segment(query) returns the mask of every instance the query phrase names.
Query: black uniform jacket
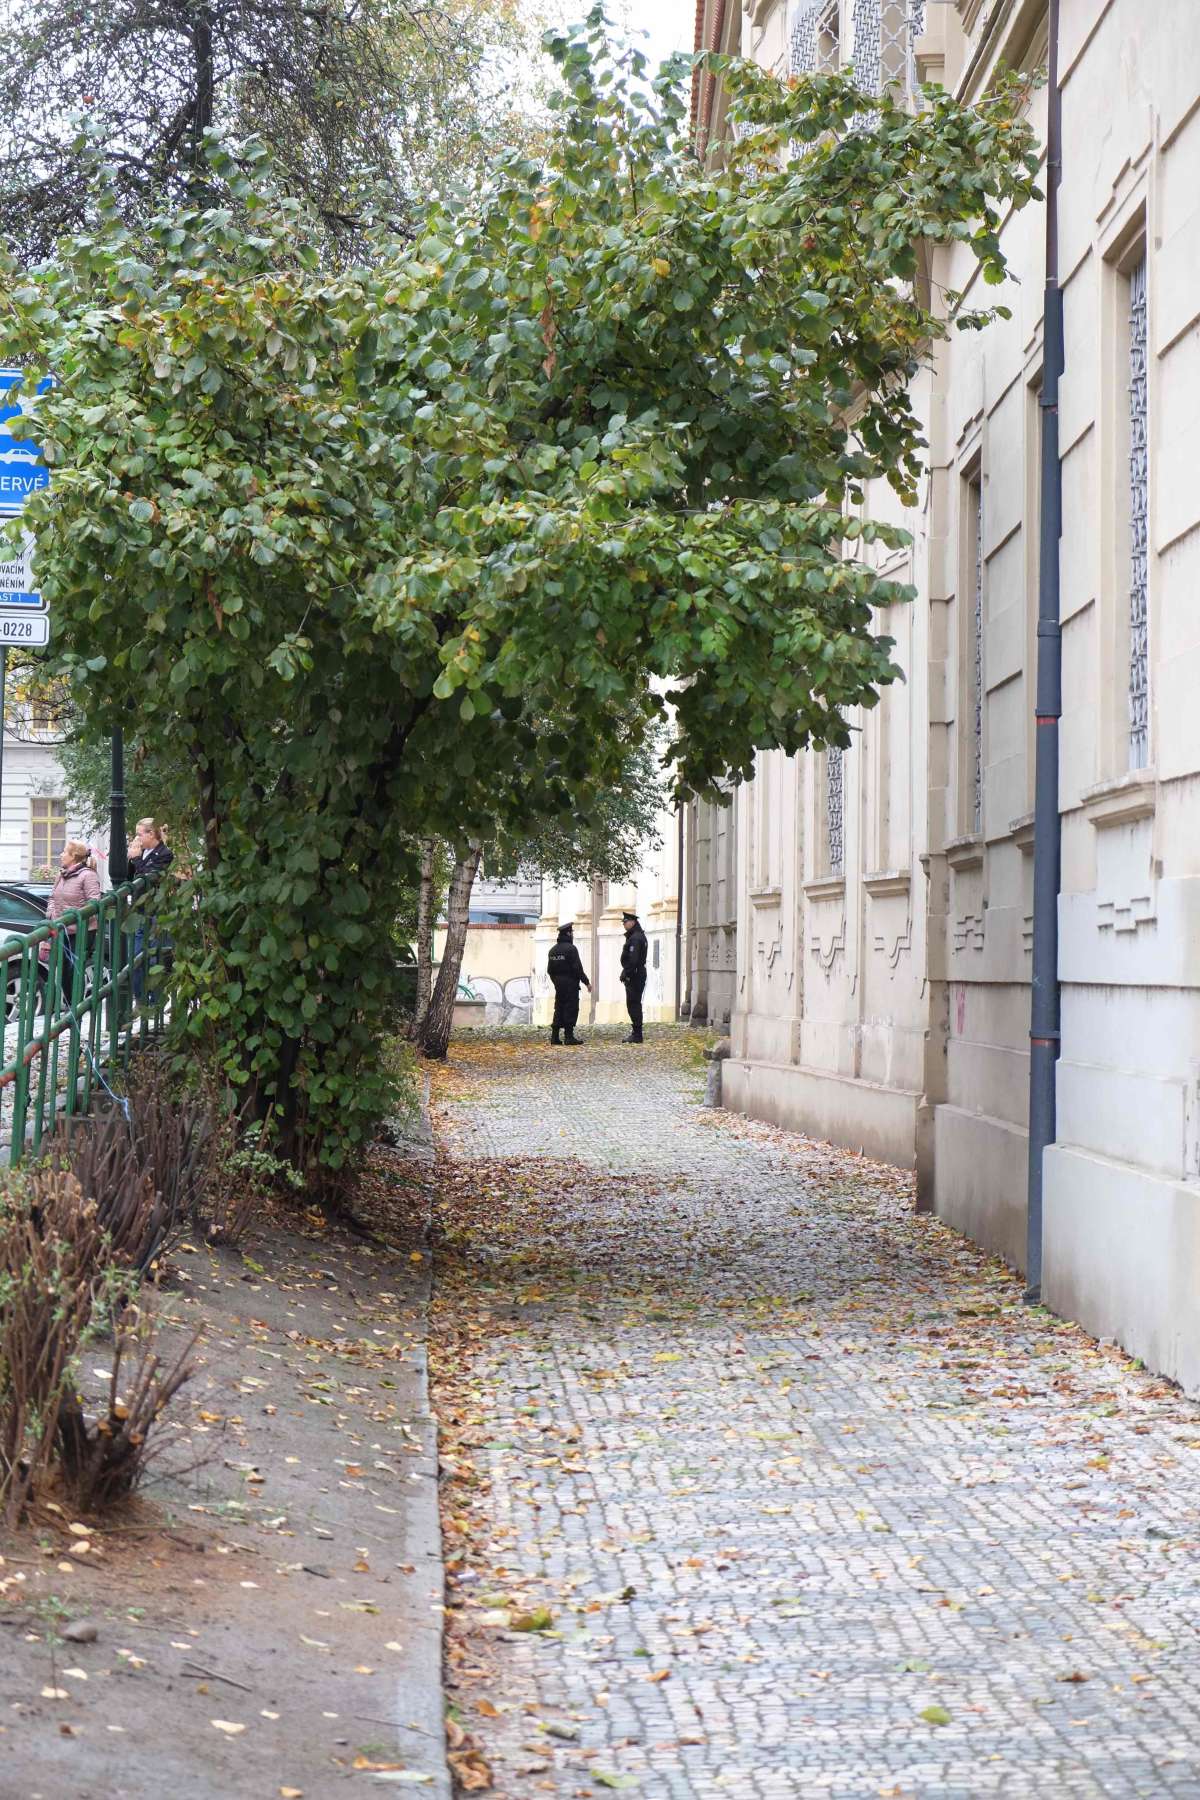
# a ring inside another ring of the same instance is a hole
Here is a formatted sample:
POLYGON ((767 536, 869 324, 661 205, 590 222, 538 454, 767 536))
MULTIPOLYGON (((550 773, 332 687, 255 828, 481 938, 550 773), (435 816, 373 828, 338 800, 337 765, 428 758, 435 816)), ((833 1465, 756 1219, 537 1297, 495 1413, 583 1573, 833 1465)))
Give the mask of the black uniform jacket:
POLYGON ((645 932, 640 925, 635 925, 626 936, 621 953, 621 979, 628 984, 639 984, 646 979, 647 951, 648 946, 645 932))
POLYGON ((554 986, 562 984, 579 986, 580 982, 589 985, 577 947, 573 943, 557 942, 551 947, 548 957, 547 972, 554 986))

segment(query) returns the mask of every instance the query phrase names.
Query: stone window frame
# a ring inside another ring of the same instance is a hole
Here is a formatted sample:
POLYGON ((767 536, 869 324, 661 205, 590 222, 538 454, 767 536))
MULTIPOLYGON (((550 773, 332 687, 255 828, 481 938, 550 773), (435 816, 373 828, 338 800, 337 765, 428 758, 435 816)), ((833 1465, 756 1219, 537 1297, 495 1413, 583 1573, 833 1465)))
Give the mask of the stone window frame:
MULTIPOLYGON (((912 735, 912 683, 910 678, 915 652, 915 603, 901 601, 875 610, 871 630, 895 640, 892 658, 906 673, 905 678, 880 688, 876 706, 862 711, 857 743, 863 758, 863 778, 866 782, 863 867, 870 878, 882 871, 909 867, 913 857, 915 806, 913 759, 909 749, 912 735)), ((873 560, 877 573, 885 579, 916 585, 918 555, 913 544, 898 550, 875 549, 873 560)), ((860 510, 863 519, 870 517, 869 502, 875 484, 868 485, 868 503, 860 510)), ((861 541, 846 547, 867 555, 861 541)))
MULTIPOLYGON (((1148 184, 1144 174, 1117 210, 1099 246, 1099 316, 1098 490, 1101 496, 1098 593, 1099 711, 1096 774, 1101 785, 1126 780, 1131 774, 1129 684, 1130 655, 1129 450, 1129 287, 1132 269, 1145 258, 1147 262, 1148 413, 1152 422, 1156 413, 1154 338, 1155 296, 1148 184)), ((1154 448, 1152 433, 1148 449, 1150 508, 1148 522, 1147 612, 1150 648, 1149 739, 1145 760, 1132 771, 1142 779, 1153 779, 1154 731, 1153 653, 1156 597, 1153 530, 1154 448)))
POLYGON ((987 721, 987 615, 986 464, 982 443, 977 443, 958 466, 957 545, 957 578, 955 586, 956 690, 955 718, 956 722, 955 801, 956 838, 984 841, 986 827, 987 721))

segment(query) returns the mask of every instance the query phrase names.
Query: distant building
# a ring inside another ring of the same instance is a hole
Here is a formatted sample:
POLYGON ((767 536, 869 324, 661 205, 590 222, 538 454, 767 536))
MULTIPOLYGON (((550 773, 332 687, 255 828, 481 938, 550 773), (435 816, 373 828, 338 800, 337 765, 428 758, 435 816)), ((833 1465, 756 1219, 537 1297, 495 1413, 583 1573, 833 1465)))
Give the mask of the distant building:
MULTIPOLYGON (((0 813, 0 878, 21 879, 57 870, 63 847, 69 837, 93 840, 79 816, 69 808, 62 768, 55 751, 60 736, 49 717, 37 708, 10 704, 6 709, 0 813)), ((103 878, 107 863, 107 841, 98 837, 93 846, 103 878)))

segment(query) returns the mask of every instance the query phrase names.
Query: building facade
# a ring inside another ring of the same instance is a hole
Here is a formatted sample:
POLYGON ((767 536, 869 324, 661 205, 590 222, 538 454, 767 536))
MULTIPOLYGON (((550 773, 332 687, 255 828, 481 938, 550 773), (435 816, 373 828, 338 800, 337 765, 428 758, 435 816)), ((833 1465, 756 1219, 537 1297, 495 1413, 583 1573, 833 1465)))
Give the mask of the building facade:
POLYGON ((679 812, 665 808, 659 816, 654 841, 648 841, 633 880, 625 884, 603 882, 558 884, 542 881, 542 913, 533 936, 533 1021, 546 1026, 553 1016, 554 995, 546 970, 549 950, 561 925, 569 923, 594 992, 581 992, 581 1020, 598 1024, 619 1024, 627 1019, 623 988, 620 981, 620 956, 624 938, 623 911, 636 911, 648 938, 647 981, 642 1003, 646 1023, 674 1022, 680 1014, 684 960, 679 902, 683 841, 679 812))
POLYGON ((2 778, 0 785, 0 880, 22 880, 56 872, 67 838, 79 838, 92 843, 102 875, 107 862, 107 841, 93 836, 68 801, 62 767, 56 754, 57 728, 27 704, 12 704, 5 708, 2 778))
MULTIPOLYGON (((1200 10, 1190 0, 1060 0, 1059 65, 1063 145, 1058 225, 1066 352, 1058 406, 1064 522, 1059 555, 1063 673, 1059 804, 1063 866, 1058 908, 1062 1030, 1057 1076, 1057 1139, 1044 1158, 1043 1294, 1051 1306, 1200 1390, 1200 716, 1188 684, 1200 661, 1200 489, 1193 477, 1200 421, 1200 10)), ((1037 627, 1044 208, 1032 205, 1003 223, 1008 320, 939 344, 913 390, 930 449, 917 506, 901 517, 888 490, 869 494, 868 509, 905 524, 912 540, 892 571, 915 585, 918 600, 882 620, 906 674, 875 711, 853 719, 850 751, 762 758, 755 780, 736 795, 725 838, 737 846, 726 1103, 916 1168, 921 1203, 1019 1268, 1025 1263, 1033 840, 1034 677, 1037 627)), ((861 81, 902 84, 919 105, 919 82, 936 80, 965 99, 983 95, 1000 67, 1042 69, 1047 58, 1047 0, 757 0, 745 9, 706 6, 699 41, 751 55, 783 75, 853 60, 861 81)), ((726 902, 712 897, 712 826, 693 808, 688 865, 689 949, 726 902)), ((724 126, 718 85, 697 82, 696 144, 717 160, 724 126)), ((973 289, 969 255, 953 246, 935 252, 934 290, 973 289)), ((1032 120, 1044 137, 1046 88, 1032 98, 1032 120)))

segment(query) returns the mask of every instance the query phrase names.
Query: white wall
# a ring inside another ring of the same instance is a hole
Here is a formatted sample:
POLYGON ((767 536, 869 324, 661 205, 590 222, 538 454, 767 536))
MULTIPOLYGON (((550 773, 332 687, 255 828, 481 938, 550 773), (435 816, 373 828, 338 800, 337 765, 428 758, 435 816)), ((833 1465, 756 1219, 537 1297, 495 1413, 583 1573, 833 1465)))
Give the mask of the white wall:
MULTIPOLYGON (((62 797, 65 784, 52 742, 4 732, 2 791, 0 798, 0 879, 26 879, 32 872, 31 800, 38 796, 62 797)), ((78 815, 67 811, 66 835, 93 841, 78 815)), ((103 880, 107 860, 107 840, 98 838, 93 845, 103 880)))

